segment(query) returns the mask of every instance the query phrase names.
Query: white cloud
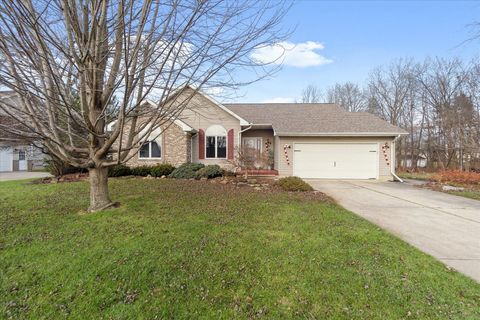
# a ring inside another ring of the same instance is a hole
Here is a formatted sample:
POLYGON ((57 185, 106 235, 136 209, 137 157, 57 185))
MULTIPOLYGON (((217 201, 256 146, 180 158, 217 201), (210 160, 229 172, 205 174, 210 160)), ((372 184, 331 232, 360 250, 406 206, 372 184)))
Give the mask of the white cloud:
POLYGON ((296 67, 302 67, 319 66, 333 62, 334 61, 319 54, 317 51, 325 49, 322 43, 311 41, 296 44, 289 42, 282 42, 272 45, 258 48, 252 53, 251 57, 261 63, 268 63, 281 64, 296 67))
POLYGON ((215 97, 219 96, 224 93, 225 89, 221 87, 202 87, 202 91, 206 94, 215 97))
POLYGON ((262 101, 262 103, 291 103, 295 102, 295 99, 291 97, 276 97, 262 101))

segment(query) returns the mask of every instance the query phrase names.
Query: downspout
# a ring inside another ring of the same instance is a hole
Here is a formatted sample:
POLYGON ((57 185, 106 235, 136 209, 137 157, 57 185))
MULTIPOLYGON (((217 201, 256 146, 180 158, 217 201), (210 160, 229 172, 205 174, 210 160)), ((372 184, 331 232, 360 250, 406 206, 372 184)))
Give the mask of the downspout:
MULTIPOLYGON (((391 154, 390 156, 391 160, 393 160, 394 158, 395 162, 393 161, 391 161, 390 170, 390 171, 393 177, 397 179, 398 181, 402 183, 404 182, 401 178, 397 176, 394 170, 395 170, 396 157, 394 157, 393 153, 394 151, 392 147, 391 149, 391 154)), ((395 142, 399 137, 400 139, 401 135, 396 136, 392 142, 392 145, 394 145, 396 150, 396 146, 395 142)))

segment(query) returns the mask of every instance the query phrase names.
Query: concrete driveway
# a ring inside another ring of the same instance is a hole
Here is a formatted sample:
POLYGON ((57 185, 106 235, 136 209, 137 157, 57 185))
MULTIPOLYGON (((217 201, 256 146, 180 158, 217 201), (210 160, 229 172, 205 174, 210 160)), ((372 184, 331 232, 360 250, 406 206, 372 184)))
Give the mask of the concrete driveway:
POLYGON ((426 253, 431 255, 446 264, 480 282, 480 201, 418 188, 408 183, 361 181, 341 181, 307 180, 314 188, 334 198, 340 205, 366 219, 387 230, 426 253))
POLYGON ((45 172, 34 172, 20 171, 16 171, 14 172, 0 172, 0 181, 19 180, 37 178, 47 177, 51 176, 49 173, 45 172))

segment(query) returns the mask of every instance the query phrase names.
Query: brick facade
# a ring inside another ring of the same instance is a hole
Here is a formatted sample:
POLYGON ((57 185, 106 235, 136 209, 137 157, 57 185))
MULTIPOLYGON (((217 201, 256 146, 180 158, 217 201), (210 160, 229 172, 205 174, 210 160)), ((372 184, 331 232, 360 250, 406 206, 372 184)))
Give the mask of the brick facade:
MULTIPOLYGON (((173 123, 172 124, 165 126, 160 137, 158 137, 156 141, 161 145, 161 159, 139 159, 138 153, 137 149, 132 150, 130 155, 134 154, 126 163, 127 166, 134 167, 145 165, 153 165, 163 163, 168 163, 178 167, 180 165, 186 162, 189 162, 191 157, 190 152, 190 134, 183 131, 180 127, 173 123)), ((124 129, 128 132, 128 128, 124 129)))

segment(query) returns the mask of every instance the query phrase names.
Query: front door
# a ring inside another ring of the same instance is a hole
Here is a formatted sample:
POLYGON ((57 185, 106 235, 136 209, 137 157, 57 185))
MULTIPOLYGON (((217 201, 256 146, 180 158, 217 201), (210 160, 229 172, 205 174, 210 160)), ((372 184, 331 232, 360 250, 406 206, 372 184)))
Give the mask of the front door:
POLYGON ((26 171, 28 169, 27 164, 26 155, 25 151, 21 150, 19 152, 19 170, 22 171, 26 171))
POLYGON ((243 140, 243 146, 249 149, 255 150, 256 152, 261 153, 262 151, 262 138, 260 137, 244 137, 243 140))
POLYGON ((242 143, 243 165, 248 168, 260 168, 263 166, 262 159, 262 137, 242 137, 242 143))

